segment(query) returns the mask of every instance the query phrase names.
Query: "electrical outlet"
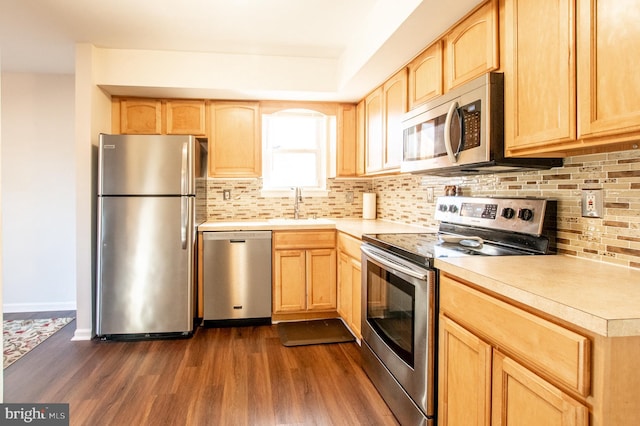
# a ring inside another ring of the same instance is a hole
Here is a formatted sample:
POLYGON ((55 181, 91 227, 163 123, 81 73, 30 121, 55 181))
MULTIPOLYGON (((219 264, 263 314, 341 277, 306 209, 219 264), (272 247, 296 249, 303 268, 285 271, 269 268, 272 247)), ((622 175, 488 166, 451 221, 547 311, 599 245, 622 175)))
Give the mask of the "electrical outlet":
POLYGON ((346 202, 349 203, 353 203, 354 199, 354 192, 350 191, 346 192, 346 202))
POLYGON ((426 192, 427 202, 432 203, 434 202, 434 190, 431 186, 429 189, 428 187, 426 192))
POLYGON ((582 189, 582 216, 592 218, 599 218, 603 216, 603 189, 582 189))
POLYGON ((227 189, 223 190, 223 198, 226 202, 227 201, 231 199, 231 190, 227 189))

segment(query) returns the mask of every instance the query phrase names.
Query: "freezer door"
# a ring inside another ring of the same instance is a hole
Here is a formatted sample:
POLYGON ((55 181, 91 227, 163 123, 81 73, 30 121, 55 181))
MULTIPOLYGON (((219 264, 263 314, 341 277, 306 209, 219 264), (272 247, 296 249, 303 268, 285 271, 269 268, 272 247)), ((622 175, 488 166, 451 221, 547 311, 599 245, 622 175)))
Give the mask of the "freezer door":
POLYGON ((99 213, 96 321, 98 335, 191 332, 193 327, 193 300, 195 231, 193 225, 194 197, 99 197, 98 203, 99 213))
POLYGON ((195 145, 196 141, 194 136, 166 135, 109 135, 100 134, 99 159, 98 195, 193 195, 195 191, 194 160, 195 145))

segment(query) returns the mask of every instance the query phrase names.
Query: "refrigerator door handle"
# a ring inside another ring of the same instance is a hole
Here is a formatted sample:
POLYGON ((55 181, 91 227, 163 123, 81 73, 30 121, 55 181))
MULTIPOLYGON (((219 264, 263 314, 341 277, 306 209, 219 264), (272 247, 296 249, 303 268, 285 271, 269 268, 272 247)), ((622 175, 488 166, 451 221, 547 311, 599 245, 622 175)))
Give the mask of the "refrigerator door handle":
POLYGON ((188 202, 188 197, 183 196, 181 199, 181 236, 182 250, 187 249, 187 241, 188 237, 187 237, 189 213, 188 202))
POLYGON ((189 190, 188 185, 188 180, 187 176, 188 168, 188 143, 184 142, 182 147, 181 166, 181 195, 187 195, 189 190))

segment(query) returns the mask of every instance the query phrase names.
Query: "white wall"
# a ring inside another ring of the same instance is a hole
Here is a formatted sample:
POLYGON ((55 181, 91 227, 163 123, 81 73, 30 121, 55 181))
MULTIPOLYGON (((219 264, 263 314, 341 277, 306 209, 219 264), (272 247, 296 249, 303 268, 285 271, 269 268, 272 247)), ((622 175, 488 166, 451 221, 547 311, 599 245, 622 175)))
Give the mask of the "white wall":
MULTIPOLYGON (((2 165, 1 156, 2 150, 2 78, 2 65, 0 62, 0 315, 3 315, 4 310, 2 306, 3 297, 2 264, 3 266, 2 247, 2 242, 3 240, 2 233, 2 165)), ((0 403, 4 402, 3 395, 3 373, 0 377, 0 403)), ((3 341, 0 341, 0 348, 3 352, 3 341)))
POLYGON ((22 312, 76 309, 76 270, 75 183, 74 75, 2 73, 2 162, 1 166, 2 200, 3 305, 5 312, 22 312))

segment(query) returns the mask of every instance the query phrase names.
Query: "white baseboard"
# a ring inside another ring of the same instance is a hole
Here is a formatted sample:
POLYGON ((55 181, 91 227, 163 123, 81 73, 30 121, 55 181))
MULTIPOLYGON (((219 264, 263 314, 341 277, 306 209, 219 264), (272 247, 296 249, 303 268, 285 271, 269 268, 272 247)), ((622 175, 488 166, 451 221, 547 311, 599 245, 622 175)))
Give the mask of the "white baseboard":
POLYGON ((6 313, 37 312, 62 311, 76 310, 76 301, 70 301, 68 302, 42 303, 31 303, 27 304, 21 303, 11 304, 3 303, 3 312, 6 313))
POLYGON ((92 335, 91 329, 76 329, 76 330, 73 337, 70 341, 82 341, 91 340, 93 336, 92 335))

